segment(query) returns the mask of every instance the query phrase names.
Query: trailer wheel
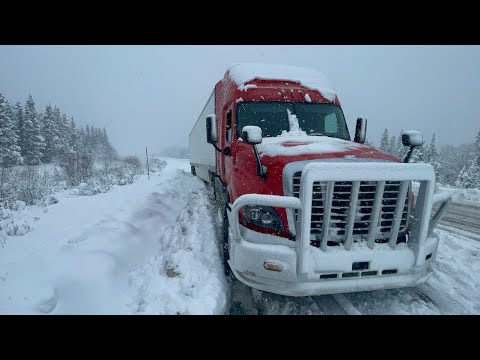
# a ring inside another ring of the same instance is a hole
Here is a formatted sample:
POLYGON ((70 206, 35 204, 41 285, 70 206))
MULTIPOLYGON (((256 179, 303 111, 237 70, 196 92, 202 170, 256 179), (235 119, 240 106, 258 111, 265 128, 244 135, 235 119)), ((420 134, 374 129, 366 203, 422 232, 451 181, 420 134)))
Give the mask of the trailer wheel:
POLYGON ((196 171, 194 166, 192 164, 191 167, 191 171, 192 175, 196 176, 196 171))
POLYGON ((228 203, 226 203, 223 210, 222 232, 223 238, 223 258, 224 272, 227 277, 231 276, 231 272, 230 267, 228 263, 229 257, 229 224, 227 211, 227 207, 228 203))

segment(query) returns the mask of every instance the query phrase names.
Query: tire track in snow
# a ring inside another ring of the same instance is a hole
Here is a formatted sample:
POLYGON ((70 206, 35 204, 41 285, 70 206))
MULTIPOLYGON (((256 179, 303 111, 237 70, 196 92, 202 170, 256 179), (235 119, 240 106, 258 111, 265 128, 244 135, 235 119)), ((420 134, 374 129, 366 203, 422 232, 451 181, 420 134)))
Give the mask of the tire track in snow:
POLYGON ((342 294, 334 294, 333 297, 346 312, 349 315, 362 315, 352 303, 342 294))
POLYGON ((472 232, 465 230, 465 226, 456 226, 451 224, 445 225, 441 222, 441 223, 437 225, 437 228, 444 231, 448 232, 452 234, 457 235, 468 238, 469 239, 480 242, 480 236, 476 236, 477 233, 472 232))

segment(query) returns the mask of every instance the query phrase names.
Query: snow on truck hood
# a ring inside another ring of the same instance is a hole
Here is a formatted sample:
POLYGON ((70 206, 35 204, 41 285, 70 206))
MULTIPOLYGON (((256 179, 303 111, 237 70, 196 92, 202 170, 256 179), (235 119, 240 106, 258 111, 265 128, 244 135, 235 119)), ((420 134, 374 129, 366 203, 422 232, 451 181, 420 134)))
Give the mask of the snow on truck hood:
POLYGON ((337 95, 335 90, 332 89, 326 76, 322 73, 318 71, 294 66, 279 65, 273 64, 249 63, 233 64, 228 70, 230 77, 238 86, 242 90, 248 87, 253 87, 256 85, 244 85, 245 83, 255 79, 274 80, 280 80, 297 82, 304 86, 313 90, 317 90, 321 93, 323 97, 330 101, 334 101, 337 95))
POLYGON ((263 138, 261 143, 257 145, 257 148, 261 157, 266 156, 274 157, 275 156, 291 156, 311 154, 334 153, 340 153, 358 149, 371 149, 368 146, 336 138, 324 136, 293 135, 291 136, 283 136, 263 138))

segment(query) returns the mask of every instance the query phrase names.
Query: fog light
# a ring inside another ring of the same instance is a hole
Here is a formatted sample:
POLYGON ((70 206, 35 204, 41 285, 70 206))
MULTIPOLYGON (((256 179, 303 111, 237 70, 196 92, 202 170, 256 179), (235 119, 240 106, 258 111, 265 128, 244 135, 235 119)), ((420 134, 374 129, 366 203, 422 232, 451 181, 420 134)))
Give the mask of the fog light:
POLYGON ((267 270, 273 271, 277 271, 279 272, 283 270, 283 266, 279 264, 269 262, 265 262, 264 264, 264 268, 267 270))
POLYGON ((263 215, 261 220, 263 224, 268 225, 272 224, 273 220, 273 218, 271 214, 267 213, 263 215))

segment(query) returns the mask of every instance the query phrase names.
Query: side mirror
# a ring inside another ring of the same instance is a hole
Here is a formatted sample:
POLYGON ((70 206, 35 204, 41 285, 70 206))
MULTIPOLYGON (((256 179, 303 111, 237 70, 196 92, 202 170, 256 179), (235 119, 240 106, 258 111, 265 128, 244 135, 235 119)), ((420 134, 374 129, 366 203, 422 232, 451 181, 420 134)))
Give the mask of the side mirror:
POLYGON ((242 129, 242 138, 247 144, 251 144, 255 145, 256 144, 260 144, 262 141, 262 131, 260 127, 256 126, 244 126, 242 129))
POLYGON ((367 119, 363 118, 357 118, 355 134, 354 141, 361 144, 365 143, 366 137, 367 123, 367 119))
POLYGON ((408 163, 410 160, 410 158, 415 147, 418 147, 423 145, 424 141, 423 136, 420 131, 414 130, 408 130, 402 132, 402 144, 405 146, 409 146, 410 148, 405 158, 404 159, 404 163, 408 163))
POLYGON ((404 146, 408 146, 413 147, 422 146, 424 142, 423 136, 420 131, 414 130, 408 130, 403 132, 402 133, 402 143, 404 146))
POLYGON ((213 144, 217 142, 216 121, 216 116, 213 114, 206 116, 206 129, 207 143, 213 144))
POLYGON ((256 161, 257 167, 257 173, 264 181, 267 176, 267 168, 261 164, 260 158, 257 149, 255 145, 262 143, 262 131, 260 127, 256 126, 244 126, 242 129, 242 138, 245 143, 253 145, 253 149, 256 161))

